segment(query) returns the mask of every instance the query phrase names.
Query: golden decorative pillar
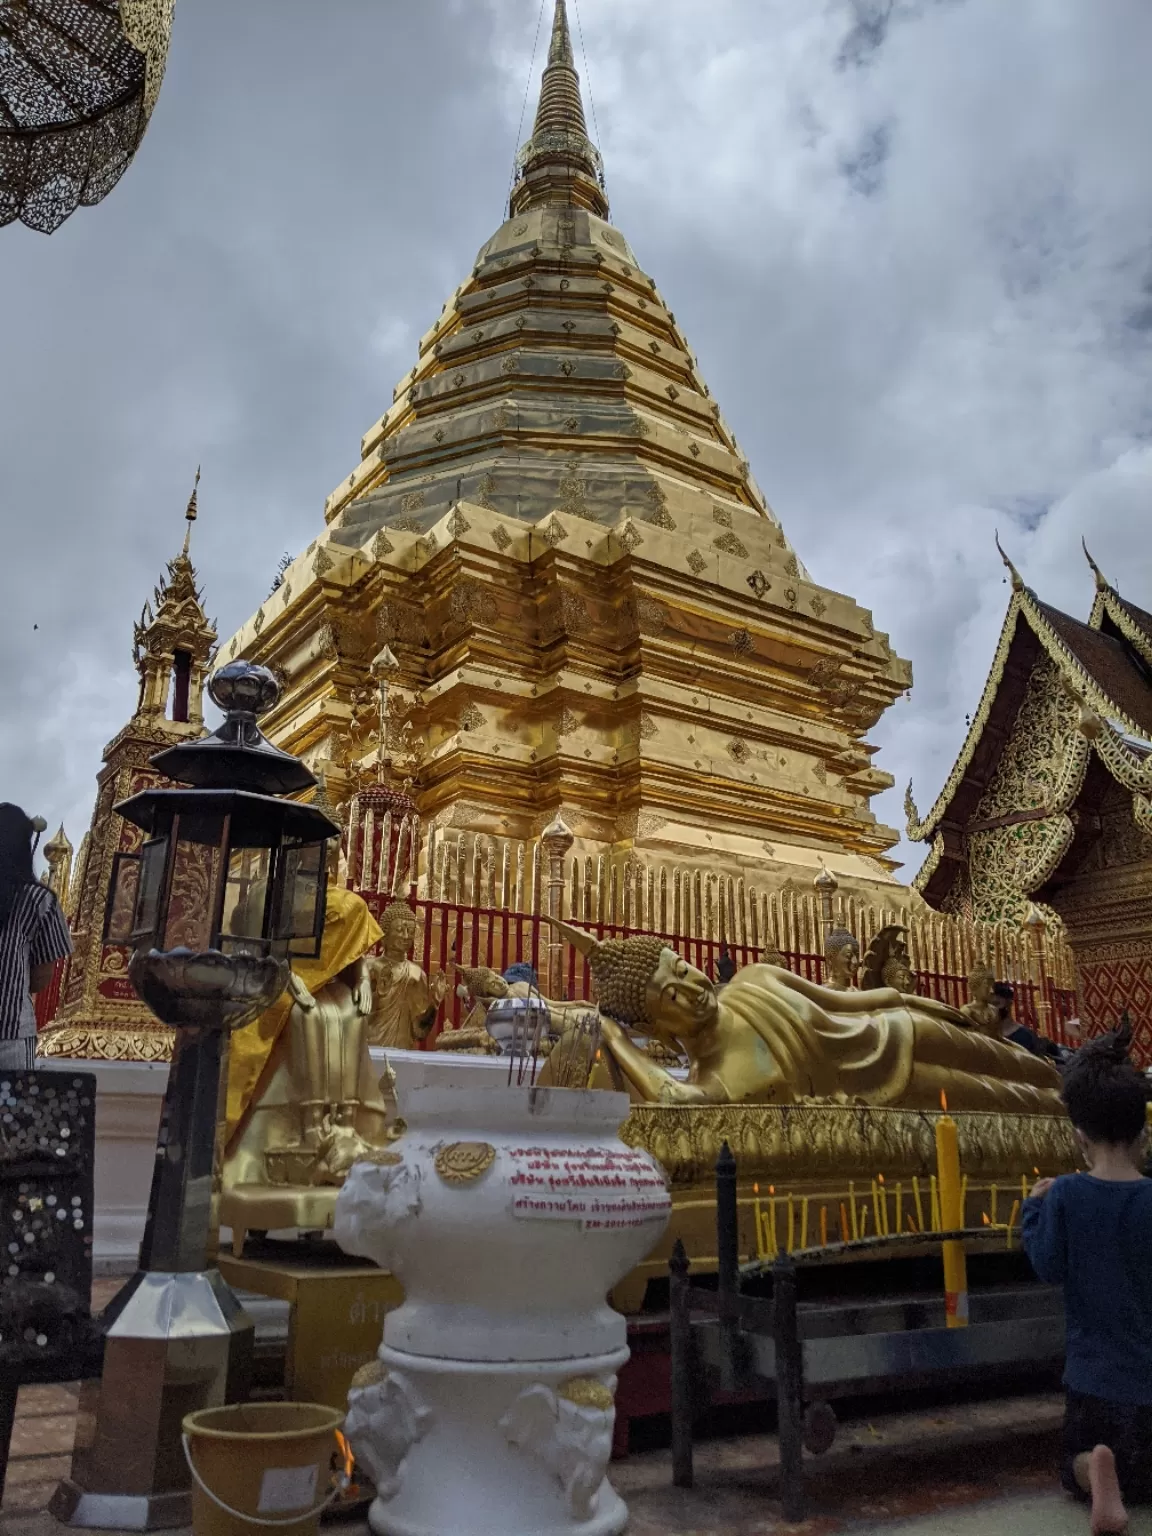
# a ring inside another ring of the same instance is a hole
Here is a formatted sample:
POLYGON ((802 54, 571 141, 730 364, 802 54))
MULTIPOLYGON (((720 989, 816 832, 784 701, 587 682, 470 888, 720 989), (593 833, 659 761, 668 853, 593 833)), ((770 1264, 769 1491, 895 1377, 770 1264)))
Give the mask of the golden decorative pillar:
POLYGON ((61 824, 56 834, 44 847, 43 852, 48 865, 46 883, 56 896, 62 909, 67 910, 68 906, 73 856, 73 847, 61 824))
POLYGON ((1030 904, 1022 924, 1030 950, 1037 989, 1036 1012, 1040 1033, 1046 1037, 1051 1037, 1051 1005, 1048 993, 1048 981, 1045 960, 1044 943, 1048 925, 1043 915, 1035 904, 1030 904))
POLYGON ((821 860, 820 870, 812 883, 820 900, 821 916, 825 940, 834 929, 834 916, 833 899, 839 887, 836 879, 821 860))
POLYGON ((379 692, 379 739, 377 753, 377 783, 384 784, 388 763, 387 754, 388 689, 391 678, 399 669, 399 662, 389 646, 385 644, 372 660, 371 671, 379 692))
POLYGON ((558 811, 554 818, 541 835, 542 849, 547 862, 546 889, 546 914, 551 921, 547 969, 547 994, 550 998, 560 1000, 564 999, 563 944, 559 929, 554 925, 564 918, 563 906, 565 883, 564 870, 565 860, 575 841, 574 836, 558 811))

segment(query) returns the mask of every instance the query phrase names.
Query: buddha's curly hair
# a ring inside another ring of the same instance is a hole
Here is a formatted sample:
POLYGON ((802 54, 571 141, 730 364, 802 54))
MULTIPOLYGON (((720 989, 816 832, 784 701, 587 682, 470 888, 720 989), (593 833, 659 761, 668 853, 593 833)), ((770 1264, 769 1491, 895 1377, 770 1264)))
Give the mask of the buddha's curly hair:
POLYGON ((1133 1032, 1126 1012, 1117 1029, 1084 1043, 1064 1068, 1062 1093, 1072 1124, 1093 1142, 1128 1146, 1141 1135, 1146 1123, 1148 1089, 1144 1078, 1128 1057, 1133 1032))
POLYGON ((398 922, 409 920, 415 921, 415 912, 408 902, 401 900, 393 900, 380 917, 380 926, 383 933, 387 936, 395 928, 398 922))
POLYGON ((597 985, 599 1007, 604 1014, 623 1023, 634 1024, 649 1022, 646 1000, 646 988, 654 973, 665 945, 663 940, 652 936, 637 936, 623 940, 613 939, 600 943, 590 958, 590 966, 597 985))
POLYGON ((825 938, 824 951, 826 958, 854 946, 859 953, 860 945, 854 934, 845 928, 839 927, 830 930, 825 938))

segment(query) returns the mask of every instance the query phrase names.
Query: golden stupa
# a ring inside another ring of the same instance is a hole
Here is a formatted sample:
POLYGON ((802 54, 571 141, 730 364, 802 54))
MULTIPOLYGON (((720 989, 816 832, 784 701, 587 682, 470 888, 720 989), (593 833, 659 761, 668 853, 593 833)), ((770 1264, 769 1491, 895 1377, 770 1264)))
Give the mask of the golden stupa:
POLYGON ((533 135, 520 151, 508 215, 421 343, 418 363, 396 388, 392 406, 363 436, 360 463, 326 501, 324 532, 287 568, 277 589, 221 651, 271 665, 284 685, 268 734, 316 770, 336 805, 373 777, 382 751, 409 777, 423 824, 481 839, 534 840, 559 809, 575 836, 576 870, 607 860, 675 861, 773 890, 794 876, 806 891, 824 858, 848 894, 908 901, 887 855, 897 834, 876 822, 869 801, 893 781, 874 767, 865 734, 911 682, 911 671, 856 601, 813 582, 763 495, 654 279, 646 276, 625 236, 610 223, 600 156, 588 137, 564 0, 558 0, 533 135), (387 720, 373 663, 386 646, 387 720))

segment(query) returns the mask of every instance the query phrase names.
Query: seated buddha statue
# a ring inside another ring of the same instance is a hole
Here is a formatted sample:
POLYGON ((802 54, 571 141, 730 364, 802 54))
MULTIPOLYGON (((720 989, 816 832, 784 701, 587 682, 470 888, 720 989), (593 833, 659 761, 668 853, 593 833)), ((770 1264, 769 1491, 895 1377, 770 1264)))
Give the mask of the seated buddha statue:
POLYGON ((931 1110, 940 1107, 942 1091, 954 1109, 1063 1114, 1059 1074, 1046 1062, 974 1032, 957 1011, 932 999, 905 995, 887 987, 855 992, 817 985, 780 967, 762 964, 745 967, 719 994, 709 979, 654 936, 602 941, 565 923, 559 925, 565 937, 587 957, 598 989, 603 1043, 636 1099, 664 1104, 793 1103, 814 1099, 931 1110), (630 1039, 628 1026, 679 1047, 689 1059, 688 1080, 679 1082, 630 1039))
POLYGON ((999 1006, 993 994, 996 979, 994 971, 987 964, 977 963, 969 973, 969 1000, 959 1010, 971 1028, 994 1039, 1001 1039, 1001 1015, 999 1006))
POLYGON ((411 906, 403 900, 395 900, 387 907, 382 918, 382 954, 368 961, 373 1000, 367 1024, 368 1041, 371 1045, 412 1050, 429 1035, 447 988, 447 972, 438 972, 430 981, 420 965, 410 958, 416 930, 416 915, 411 906))

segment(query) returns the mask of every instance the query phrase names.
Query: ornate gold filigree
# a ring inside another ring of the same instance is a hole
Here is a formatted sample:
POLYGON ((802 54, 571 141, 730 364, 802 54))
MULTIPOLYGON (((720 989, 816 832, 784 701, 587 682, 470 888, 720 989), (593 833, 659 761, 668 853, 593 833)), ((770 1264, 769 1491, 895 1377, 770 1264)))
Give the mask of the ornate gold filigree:
POLYGON ((388 1373, 387 1369, 379 1359, 374 1359, 358 1369, 353 1377, 349 1387, 350 1392, 358 1391, 382 1384, 387 1379, 388 1373))
POLYGON ((556 1396, 579 1407, 590 1408, 605 1412, 614 1408, 614 1394, 603 1382, 593 1377, 573 1377, 556 1389, 556 1396))
POLYGON ((108 1061, 167 1062, 171 1059, 174 1032, 159 1024, 153 1029, 136 1027, 126 1028, 63 1025, 43 1032, 37 1040, 37 1054, 43 1057, 108 1061))
MULTIPOLYGON (((712 1106, 634 1105, 620 1135, 627 1145, 646 1148, 664 1168, 673 1186, 711 1182, 722 1145, 728 1142, 743 1178, 771 1175, 775 1184, 860 1178, 862 1170, 883 1171, 886 1177, 929 1177, 935 1170, 935 1114, 848 1104, 807 1103, 793 1106, 744 1105, 712 1106)), ((1079 1165, 1079 1154, 1070 1122, 1057 1116, 956 1112, 962 1168, 974 1178, 1015 1179, 1039 1166, 1046 1172, 1069 1171, 1079 1165)))
POLYGON ((434 1166, 437 1173, 445 1183, 465 1185, 475 1182, 493 1165, 497 1149, 485 1142, 456 1142, 441 1147, 435 1155, 434 1166))

